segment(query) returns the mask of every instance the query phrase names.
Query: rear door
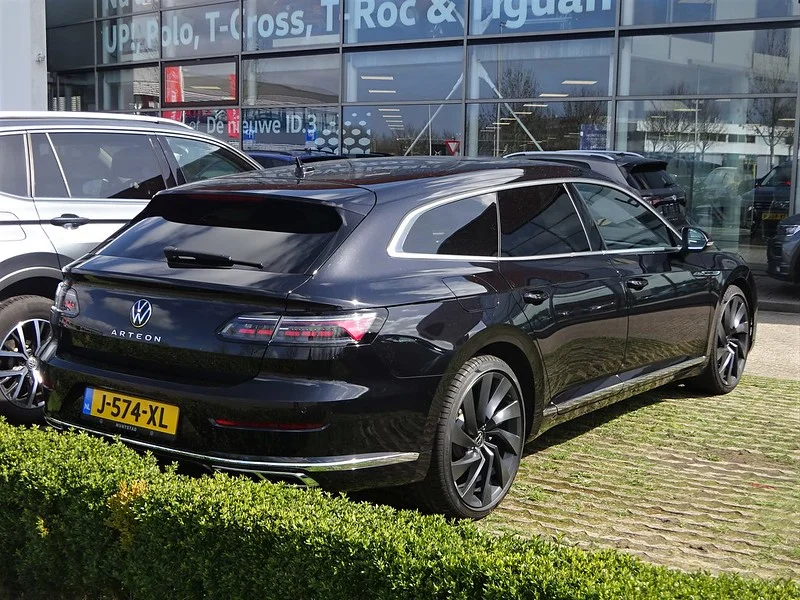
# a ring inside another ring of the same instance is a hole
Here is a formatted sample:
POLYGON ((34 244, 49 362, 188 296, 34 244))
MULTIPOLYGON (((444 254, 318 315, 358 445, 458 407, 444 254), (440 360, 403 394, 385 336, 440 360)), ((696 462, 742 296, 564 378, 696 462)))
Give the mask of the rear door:
POLYGON ((713 272, 692 264, 679 251, 676 236, 656 214, 640 200, 615 188, 599 184, 576 183, 574 187, 586 205, 592 218, 590 226, 598 230, 609 258, 622 277, 626 290, 629 311, 628 339, 622 371, 622 378, 660 369, 703 356, 706 350, 710 321, 716 301, 711 291, 713 272))
POLYGON ((563 184, 547 184, 512 189, 499 192, 501 235, 501 271, 510 284, 527 321, 521 325, 538 344, 542 354, 554 403, 559 404, 614 384, 623 361, 627 331, 627 313, 625 295, 616 270, 599 250, 599 240, 592 241, 598 247, 593 248, 574 204, 563 184))
POLYGON ((159 159, 153 138, 145 133, 118 133, 110 131, 87 131, 34 133, 30 136, 32 148, 34 179, 33 189, 36 207, 44 229, 60 257, 62 266, 81 256, 109 237, 141 211, 154 194, 166 188, 169 172, 165 161, 159 159))

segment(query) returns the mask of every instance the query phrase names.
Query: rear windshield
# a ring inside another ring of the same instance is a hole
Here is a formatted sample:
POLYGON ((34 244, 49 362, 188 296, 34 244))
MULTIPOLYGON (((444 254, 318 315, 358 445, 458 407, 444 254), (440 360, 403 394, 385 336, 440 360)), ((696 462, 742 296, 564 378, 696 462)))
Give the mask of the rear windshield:
POLYGON ((642 190, 653 190, 667 188, 676 185, 676 181, 665 169, 656 167, 637 167, 629 173, 628 180, 631 185, 637 189, 642 190))
MULTIPOLYGON (((241 198, 183 196, 167 196, 154 200, 129 228, 101 250, 100 254, 150 261, 166 261, 163 248, 172 246, 186 252, 197 252, 230 257, 237 261, 262 264, 264 271, 279 273, 303 273, 323 253, 342 227, 343 221, 338 211, 330 206, 273 197, 241 198)), ((235 265, 231 268, 250 269, 248 265, 235 265)))

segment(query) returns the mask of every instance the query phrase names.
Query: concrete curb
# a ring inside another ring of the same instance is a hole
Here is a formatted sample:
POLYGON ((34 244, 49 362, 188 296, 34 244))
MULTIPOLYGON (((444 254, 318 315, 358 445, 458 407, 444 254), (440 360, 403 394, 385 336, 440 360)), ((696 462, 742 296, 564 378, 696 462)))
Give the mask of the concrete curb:
POLYGON ((800 303, 796 302, 767 300, 759 300, 758 305, 759 311, 770 312, 796 313, 800 313, 800 303))

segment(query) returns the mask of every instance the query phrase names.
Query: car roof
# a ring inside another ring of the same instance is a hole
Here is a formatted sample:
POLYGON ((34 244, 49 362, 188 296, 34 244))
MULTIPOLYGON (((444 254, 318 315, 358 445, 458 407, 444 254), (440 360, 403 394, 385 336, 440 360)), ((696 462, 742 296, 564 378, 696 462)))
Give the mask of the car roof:
POLYGON ((296 166, 276 167, 269 169, 221 177, 189 184, 159 194, 263 194, 303 194, 323 200, 330 199, 342 204, 347 204, 347 198, 358 188, 374 191, 378 204, 407 199, 414 202, 450 197, 462 193, 467 194, 514 182, 567 178, 587 178, 606 181, 611 180, 590 170, 572 165, 525 160, 448 157, 376 157, 353 161, 345 159, 318 163, 301 178, 297 177, 296 166))
POLYGON ((24 129, 29 127, 66 126, 95 126, 127 128, 162 129, 184 131, 188 130, 195 132, 193 128, 186 124, 156 116, 142 115, 131 115, 112 113, 40 111, 0 111, 0 130, 15 129, 24 129))

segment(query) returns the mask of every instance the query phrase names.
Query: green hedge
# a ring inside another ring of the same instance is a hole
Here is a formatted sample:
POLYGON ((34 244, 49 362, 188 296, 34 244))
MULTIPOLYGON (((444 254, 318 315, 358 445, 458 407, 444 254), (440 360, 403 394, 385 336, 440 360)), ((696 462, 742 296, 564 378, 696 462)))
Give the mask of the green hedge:
POLYGON ((468 522, 450 524, 442 518, 350 501, 323 493, 223 476, 191 478, 159 470, 154 458, 83 435, 11 427, 0 421, 0 596, 88 598, 336 599, 554 599, 773 599, 800 598, 800 588, 796 583, 681 573, 647 564, 628 555, 611 550, 590 553, 541 541, 487 535, 468 522))

